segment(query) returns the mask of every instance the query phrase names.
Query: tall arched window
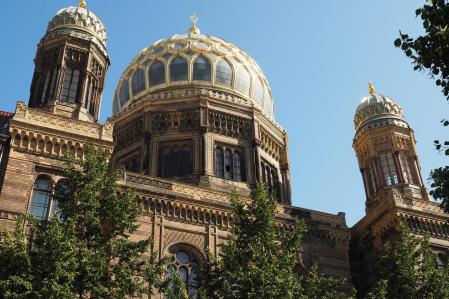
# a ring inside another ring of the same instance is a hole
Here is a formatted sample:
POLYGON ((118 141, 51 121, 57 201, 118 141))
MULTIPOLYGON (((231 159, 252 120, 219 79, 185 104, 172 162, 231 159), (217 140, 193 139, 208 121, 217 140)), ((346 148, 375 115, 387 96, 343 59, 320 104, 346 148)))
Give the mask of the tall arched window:
POLYGON ((226 149, 225 151, 224 164, 224 177, 227 179, 232 179, 232 153, 230 149, 226 149))
POLYGON ((128 82, 127 80, 123 80, 119 95, 120 97, 120 102, 122 107, 124 106, 129 99, 129 91, 128 82))
POLYGON ((238 181, 244 181, 244 174, 243 155, 241 154, 241 150, 226 146, 217 145, 215 148, 215 175, 222 178, 231 179, 238 181))
POLYGON ((65 71, 64 76, 63 84, 61 94, 61 100, 66 102, 75 103, 77 99, 79 79, 80 79, 80 71, 77 69, 73 69, 69 67, 67 67, 65 71))
POLYGON ((162 144, 160 150, 159 168, 158 172, 160 177, 171 178, 178 178, 187 177, 193 174, 193 170, 192 155, 191 145, 185 144, 177 145, 180 143, 173 144, 172 142, 167 144, 162 144))
POLYGON ((53 68, 51 71, 47 71, 46 76, 45 74, 44 88, 42 93, 41 102, 45 102, 50 99, 54 98, 54 94, 55 86, 56 82, 57 68, 53 68))
POLYGON ((201 55, 196 58, 196 59, 193 66, 193 80, 211 81, 211 65, 208 59, 201 55))
POLYGON ((174 244, 170 250, 170 254, 173 256, 172 262, 168 267, 167 275, 172 275, 175 273, 177 273, 183 282, 186 289, 190 298, 197 298, 197 286, 198 272, 201 261, 203 260, 197 250, 191 246, 186 244, 174 244))
POLYGON ((36 219, 41 220, 46 220, 49 216, 49 210, 51 199, 52 183, 50 179, 43 177, 39 177, 35 182, 32 196, 32 200, 30 208, 30 212, 36 219))
POLYGON ((187 61, 183 58, 179 56, 178 55, 170 64, 170 81, 183 81, 188 79, 188 66, 187 61))
POLYGON ((138 69, 134 74, 132 80, 132 91, 133 95, 135 95, 139 93, 145 89, 145 77, 144 72, 142 69, 138 69))
POLYGON ((218 146, 216 148, 215 156, 216 172, 216 176, 220 177, 224 177, 223 158, 223 151, 222 147, 218 146))
POLYGON ((241 171, 241 156, 239 152, 238 151, 234 151, 233 158, 233 176, 234 180, 241 181, 241 176, 242 178, 241 171))
POLYGON ((398 177, 395 166, 393 154, 392 153, 389 153, 385 154, 381 154, 380 156, 380 160, 382 168, 383 173, 384 175, 385 185, 394 185, 399 183, 398 177))
POLYGON ((250 76, 247 70, 243 67, 239 67, 236 74, 236 89, 244 93, 249 93, 250 85, 250 76))
POLYGON ((161 84, 166 82, 165 75, 165 66, 163 62, 161 61, 157 61, 153 63, 149 69, 148 73, 150 86, 153 86, 161 84))
POLYGON ((416 184, 416 181, 414 173, 412 169, 412 165, 413 161, 408 157, 406 153, 402 152, 399 153, 399 158, 401 166, 401 168, 404 180, 404 183, 415 184, 416 184))
POLYGON ((230 86, 231 86, 232 82, 232 70, 231 66, 226 60, 222 59, 217 63, 216 68, 216 79, 215 77, 216 83, 223 85, 230 86))

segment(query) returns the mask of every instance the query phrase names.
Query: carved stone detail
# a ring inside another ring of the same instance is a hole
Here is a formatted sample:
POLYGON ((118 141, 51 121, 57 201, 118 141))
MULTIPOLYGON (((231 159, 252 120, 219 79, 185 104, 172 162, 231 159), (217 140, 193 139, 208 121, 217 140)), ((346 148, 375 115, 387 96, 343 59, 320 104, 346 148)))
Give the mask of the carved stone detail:
POLYGON ((152 114, 152 128, 153 132, 161 133, 165 132, 169 130, 177 130, 181 131, 199 129, 199 111, 195 110, 190 111, 168 112, 157 112, 152 114))
POLYGON ((122 126, 117 126, 114 131, 114 139, 116 143, 116 150, 120 150, 126 147, 135 143, 142 137, 143 123, 141 118, 140 118, 126 124, 122 126))
POLYGON ((205 250, 206 248, 205 236, 204 235, 192 232, 181 231, 172 229, 165 228, 164 231, 164 242, 167 246, 172 244, 175 243, 182 243, 184 242, 189 243, 195 245, 199 248, 205 250))
POLYGON ((259 135, 260 133, 261 147, 262 149, 276 160, 280 160, 281 156, 282 149, 285 147, 280 143, 267 131, 261 127, 260 126, 259 135))
POLYGON ((210 131, 223 135, 238 138, 243 138, 247 139, 251 137, 251 120, 246 119, 238 117, 228 114, 220 112, 214 111, 209 111, 208 115, 208 119, 209 127, 210 131))

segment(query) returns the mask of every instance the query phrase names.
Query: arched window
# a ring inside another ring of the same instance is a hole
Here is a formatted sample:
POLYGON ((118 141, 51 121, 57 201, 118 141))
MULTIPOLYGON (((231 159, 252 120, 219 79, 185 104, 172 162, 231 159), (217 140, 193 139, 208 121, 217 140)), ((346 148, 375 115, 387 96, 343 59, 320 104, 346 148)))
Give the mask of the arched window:
POLYGON ((63 84, 61 94, 61 100, 66 102, 75 103, 77 99, 79 79, 80 79, 80 71, 77 69, 73 69, 69 67, 67 67, 65 71, 64 76, 63 84))
POLYGON ((193 173, 192 154, 191 146, 186 144, 180 146, 176 144, 168 143, 170 144, 162 144, 161 147, 159 163, 159 176, 167 178, 174 178, 187 177, 193 173))
POLYGON ((174 244, 170 249, 170 253, 173 257, 172 262, 169 266, 167 273, 169 275, 173 275, 176 271, 179 276, 184 283, 186 289, 190 298, 197 298, 197 286, 198 272, 201 261, 203 260, 200 253, 196 249, 189 245, 185 244, 174 244))
POLYGON ((216 172, 216 176, 220 177, 224 177, 224 173, 223 156, 223 151, 222 147, 218 146, 216 148, 215 156, 216 172))
POLYGON ((253 79, 253 84, 252 95, 255 100, 261 105, 262 105, 264 96, 264 89, 261 81, 259 77, 258 76, 254 76, 253 79))
POLYGON ((47 71, 46 76, 45 74, 44 88, 42 93, 41 102, 45 102, 50 99, 54 98, 54 94, 55 86, 56 82, 57 68, 53 68, 51 71, 47 71))
POLYGON ((232 153, 230 149, 226 149, 225 151, 224 164, 224 177, 227 179, 232 179, 232 153))
POLYGON ((239 152, 238 151, 234 151, 233 158, 233 176, 234 180, 241 181, 242 177, 241 168, 241 156, 239 152))
POLYGON ((217 63, 216 68, 216 79, 215 77, 216 83, 223 85, 230 86, 231 86, 232 82, 232 69, 229 63, 223 59, 222 59, 217 63))
POLYGON ((128 82, 127 80, 123 80, 119 95, 120 97, 120 103, 122 107, 124 106, 129 99, 129 91, 128 82))
POLYGON ((170 65, 170 81, 183 81, 188 79, 188 66, 187 61, 183 58, 179 56, 172 60, 172 61, 170 65))
POLYGON ((414 173, 412 169, 413 162, 411 158, 408 157, 406 153, 402 152, 399 153, 399 158, 401 166, 401 168, 404 180, 404 183, 415 184, 416 184, 416 181, 414 173))
POLYGON ((196 58, 196 59, 193 66, 193 80, 211 81, 211 65, 208 59, 201 55, 196 58))
POLYGON ((154 62, 149 69, 148 73, 150 86, 153 86, 161 84, 166 82, 165 75, 165 66, 163 62, 158 60, 159 61, 154 62))
POLYGON ((249 93, 250 85, 250 76, 247 70, 243 67, 239 67, 237 72, 236 75, 236 89, 244 93, 249 93))
POLYGON ((399 183, 398 177, 395 166, 393 155, 392 153, 389 153, 385 154, 381 154, 380 156, 380 160, 384 177, 385 185, 394 185, 399 183))
POLYGON ((142 69, 138 69, 134 74, 132 80, 132 91, 133 95, 135 95, 139 93, 145 89, 145 77, 144 72, 142 69))
POLYGON ((49 216, 49 210, 51 199, 52 184, 51 180, 47 178, 41 177, 36 180, 34 186, 32 197, 32 200, 30 208, 30 214, 34 216, 37 220, 46 220, 49 216))

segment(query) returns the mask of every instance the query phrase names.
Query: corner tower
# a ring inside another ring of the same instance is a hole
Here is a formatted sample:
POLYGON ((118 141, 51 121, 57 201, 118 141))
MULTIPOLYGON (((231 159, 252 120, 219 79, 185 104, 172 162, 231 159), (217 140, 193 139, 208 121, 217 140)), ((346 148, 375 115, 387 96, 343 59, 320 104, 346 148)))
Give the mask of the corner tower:
POLYGON ((94 122, 98 121, 101 97, 103 90, 105 75, 110 63, 106 48, 106 33, 104 25, 97 16, 88 9, 85 1, 80 1, 79 6, 60 9, 49 23, 45 34, 39 43, 35 59, 35 68, 30 91, 29 107, 38 108, 75 119, 94 122))
POLYGON ((386 242, 396 240, 396 228, 400 221, 406 222, 413 233, 417 235, 427 234, 430 238, 430 243, 442 261, 448 261, 449 253, 449 229, 447 225, 449 215, 444 213, 436 202, 430 200, 421 175, 419 161, 416 151, 416 142, 413 130, 405 119, 402 110, 398 104, 389 97, 376 93, 370 82, 369 89, 370 95, 362 100, 355 113, 354 123, 356 131, 353 143, 354 149, 357 155, 366 193, 366 215, 351 228, 350 258, 353 281, 358 293, 358 298, 362 298, 370 289, 376 281, 376 269, 374 265, 376 259, 386 242))
POLYGON ((414 132, 405 119, 400 106, 389 97, 376 93, 370 82, 369 87, 370 96, 364 98, 357 108, 354 120, 356 132, 353 143, 353 147, 356 152, 364 184, 366 195, 366 208, 367 212, 385 198, 385 193, 394 188, 404 195, 419 199, 428 200, 427 192, 423 184, 418 157, 416 151, 414 132))

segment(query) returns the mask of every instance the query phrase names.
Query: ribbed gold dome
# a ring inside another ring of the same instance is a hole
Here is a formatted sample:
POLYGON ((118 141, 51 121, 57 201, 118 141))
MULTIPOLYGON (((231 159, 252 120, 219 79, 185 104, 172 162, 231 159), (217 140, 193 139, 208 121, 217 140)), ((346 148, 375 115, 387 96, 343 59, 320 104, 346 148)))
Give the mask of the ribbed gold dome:
POLYGON ((404 124, 405 122, 404 116, 402 110, 398 104, 390 98, 386 96, 379 94, 375 94, 374 89, 370 96, 364 98, 358 106, 354 118, 354 123, 356 131, 368 126, 373 125, 377 125, 385 122, 397 120, 404 124))
POLYGON ((100 49, 103 53, 107 55, 106 50, 106 45, 107 37, 105 27, 101 21, 94 13, 87 9, 85 1, 81 1, 79 7, 70 7, 59 10, 57 13, 49 23, 47 29, 44 39, 48 38, 52 38, 59 35, 66 35, 73 36, 91 41, 93 41, 100 49))
POLYGON ((196 34, 191 29, 189 34, 175 35, 169 38, 158 41, 151 46, 141 51, 131 62, 122 75, 116 89, 113 106, 114 114, 118 113, 135 100, 146 94, 164 89, 188 87, 202 87, 209 89, 227 92, 228 94, 235 95, 258 107, 271 118, 273 118, 273 102, 270 88, 268 82, 259 66, 249 55, 236 46, 222 39, 210 35, 196 34), (180 77, 178 73, 181 65, 186 65, 187 72, 180 77), (162 76, 157 81, 156 76, 162 76), (158 72, 154 71, 157 65, 158 72))

